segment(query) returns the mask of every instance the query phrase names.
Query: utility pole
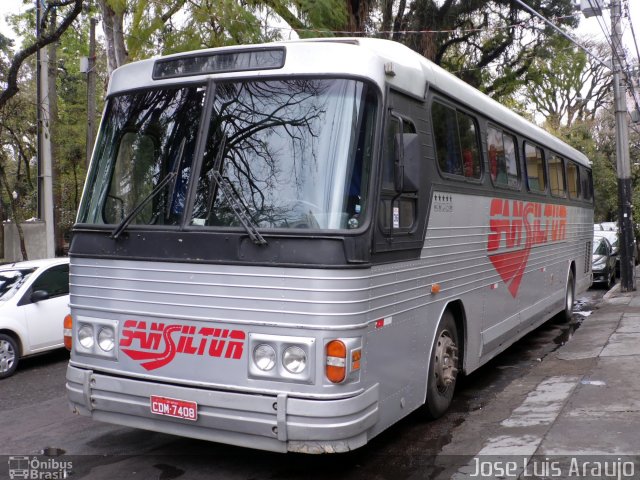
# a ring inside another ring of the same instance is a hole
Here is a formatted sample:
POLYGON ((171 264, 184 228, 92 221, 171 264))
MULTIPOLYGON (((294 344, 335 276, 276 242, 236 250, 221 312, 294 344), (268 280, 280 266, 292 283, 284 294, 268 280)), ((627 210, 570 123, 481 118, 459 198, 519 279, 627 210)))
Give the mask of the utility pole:
POLYGON ((634 236, 632 216, 632 191, 629 146, 627 110, 625 88, 623 81, 623 59, 621 18, 622 20, 621 0, 610 0, 611 20, 612 64, 613 73, 614 99, 616 126, 616 146, 619 206, 618 213, 620 260, 621 292, 627 292, 636 290, 635 282, 634 261, 633 249, 634 245, 634 236))
MULTIPOLYGON (((39 117, 38 122, 38 216, 45 222, 45 258, 51 258, 55 256, 53 201, 52 174, 52 153, 50 128, 49 88, 48 73, 48 53, 46 47, 38 50, 38 83, 39 87, 38 104, 39 117)), ((37 35, 39 39, 41 28, 41 8, 40 1, 36 0, 37 35)))
POLYGON ((86 150, 86 165, 88 169, 90 161, 95 138, 95 122, 96 100, 96 74, 95 70, 96 48, 96 35, 95 33, 97 21, 95 18, 90 18, 90 24, 89 53, 87 69, 87 127, 86 150))

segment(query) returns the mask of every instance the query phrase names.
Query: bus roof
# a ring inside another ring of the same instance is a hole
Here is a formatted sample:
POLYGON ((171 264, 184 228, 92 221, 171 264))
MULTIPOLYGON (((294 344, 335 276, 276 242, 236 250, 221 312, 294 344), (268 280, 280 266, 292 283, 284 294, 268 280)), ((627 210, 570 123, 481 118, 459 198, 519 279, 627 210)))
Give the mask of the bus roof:
POLYGON ((114 72, 109 85, 109 94, 167 84, 186 83, 200 83, 213 76, 217 78, 238 77, 308 75, 343 75, 365 77, 377 83, 383 91, 386 84, 415 97, 424 98, 428 89, 434 89, 465 106, 485 115, 493 121, 536 142, 540 143, 564 156, 587 166, 591 163, 585 155, 529 121, 512 111, 402 44, 390 40, 367 38, 319 38, 250 45, 223 47, 182 53, 135 62, 121 67, 114 72), (256 51, 275 48, 285 49, 282 67, 261 70, 256 69, 187 75, 177 78, 173 76, 162 79, 153 79, 154 67, 158 61, 245 51, 256 51))

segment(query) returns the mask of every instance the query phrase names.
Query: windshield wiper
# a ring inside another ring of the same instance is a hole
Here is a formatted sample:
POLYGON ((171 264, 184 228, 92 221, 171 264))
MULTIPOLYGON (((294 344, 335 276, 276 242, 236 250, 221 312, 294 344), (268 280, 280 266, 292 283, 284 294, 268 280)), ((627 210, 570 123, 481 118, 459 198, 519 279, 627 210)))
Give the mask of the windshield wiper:
POLYGON ((266 239, 261 235, 251 217, 247 215, 241 202, 236 192, 231 185, 228 179, 224 177, 220 174, 223 153, 227 138, 223 136, 214 162, 214 166, 212 174, 214 180, 219 189, 222 191, 234 214, 240 222, 249 236, 252 242, 257 245, 268 245, 266 239))
POLYGON ((134 218, 138 215, 147 204, 151 200, 161 191, 163 190, 165 186, 177 176, 177 171, 171 171, 161 180, 147 196, 143 198, 139 204, 122 220, 110 234, 110 238, 117 239, 134 218))
POLYGON ((176 181, 180 167, 182 163, 185 144, 187 139, 183 139, 179 147, 178 156, 174 166, 173 170, 166 175, 147 196, 143 198, 141 202, 125 217, 111 233, 110 238, 117 239, 124 230, 146 205, 151 200, 170 182, 172 182, 168 198, 168 202, 166 216, 169 217, 172 197, 175 190, 176 181))

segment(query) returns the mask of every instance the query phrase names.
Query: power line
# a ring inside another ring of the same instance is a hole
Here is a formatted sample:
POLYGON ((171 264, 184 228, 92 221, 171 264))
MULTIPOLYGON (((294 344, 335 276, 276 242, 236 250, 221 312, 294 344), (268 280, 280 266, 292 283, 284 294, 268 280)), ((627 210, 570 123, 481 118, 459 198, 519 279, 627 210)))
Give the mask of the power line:
POLYGON ((630 11, 629 7, 629 3, 628 1, 625 3, 627 18, 629 22, 631 29, 632 36, 636 51, 637 60, 640 61, 640 52, 637 41, 634 28, 631 19, 630 11))
MULTIPOLYGON (((612 51, 614 47, 611 41, 611 32, 609 32, 607 25, 603 18, 601 20, 601 15, 595 15, 597 21, 600 28, 604 34, 606 40, 612 51)), ((594 5, 593 0, 588 0, 589 4, 592 9, 596 10, 596 5, 594 5)))
POLYGON ((607 68, 611 68, 609 65, 572 37, 552 22, 532 8, 521 0, 515 0, 515 2, 522 6, 526 10, 535 16, 540 19, 562 35, 595 59, 597 61, 607 68))

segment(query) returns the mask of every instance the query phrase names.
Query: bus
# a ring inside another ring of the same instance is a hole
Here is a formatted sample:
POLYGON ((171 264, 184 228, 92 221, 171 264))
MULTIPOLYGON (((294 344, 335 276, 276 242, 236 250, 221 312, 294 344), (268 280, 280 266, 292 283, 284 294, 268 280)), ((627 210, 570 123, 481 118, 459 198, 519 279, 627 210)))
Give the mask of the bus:
POLYGON ((414 410, 436 419, 449 408, 459 376, 473 371, 556 314, 570 315, 575 296, 592 285, 591 248, 593 233, 593 185, 589 160, 582 154, 397 42, 379 39, 341 38, 301 40, 203 50, 134 62, 114 71, 70 246, 70 314, 64 322, 71 351, 65 386, 73 412, 99 421, 245 447, 282 452, 329 453, 355 450, 414 410))

